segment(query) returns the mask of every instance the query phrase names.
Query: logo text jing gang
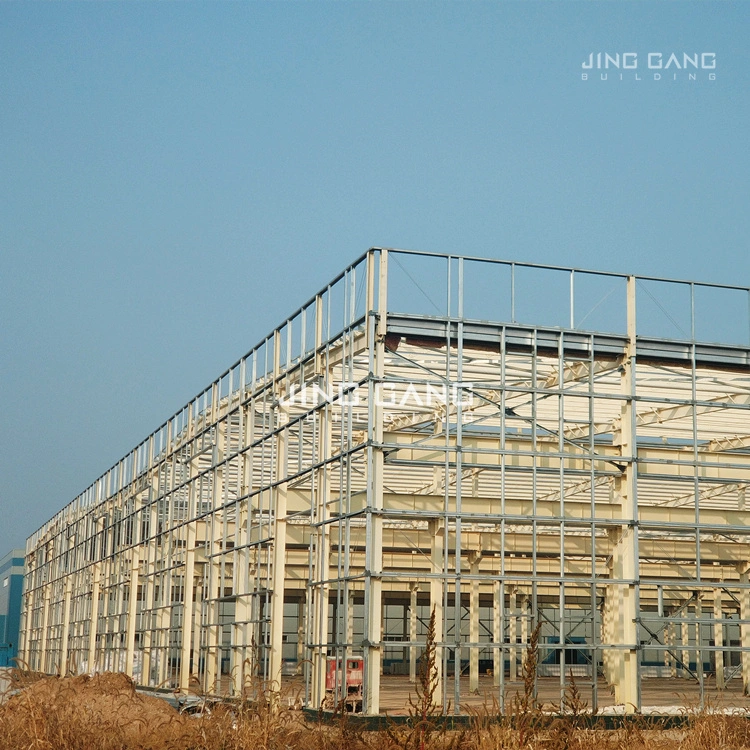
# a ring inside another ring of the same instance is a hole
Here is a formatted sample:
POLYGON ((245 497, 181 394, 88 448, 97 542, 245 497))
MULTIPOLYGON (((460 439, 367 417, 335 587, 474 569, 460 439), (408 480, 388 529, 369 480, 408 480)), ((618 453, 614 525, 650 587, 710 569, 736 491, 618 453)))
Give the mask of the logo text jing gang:
POLYGON ((599 78, 600 80, 617 79, 643 80, 644 76, 656 80, 671 77, 674 81, 680 77, 689 80, 697 80, 699 76, 708 80, 715 80, 717 64, 716 53, 710 52, 674 53, 650 52, 640 58, 637 52, 600 52, 590 52, 580 65, 583 71, 599 71, 599 75, 582 71, 581 79, 599 78))

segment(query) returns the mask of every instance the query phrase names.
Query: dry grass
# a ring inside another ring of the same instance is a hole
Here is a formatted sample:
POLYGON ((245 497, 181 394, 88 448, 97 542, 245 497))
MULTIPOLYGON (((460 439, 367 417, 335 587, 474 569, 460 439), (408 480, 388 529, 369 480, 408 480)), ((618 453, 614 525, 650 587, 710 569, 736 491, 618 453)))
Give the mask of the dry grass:
POLYGON ((607 730, 588 709, 573 680, 556 719, 542 712, 534 696, 535 651, 533 641, 524 661, 524 692, 513 701, 506 715, 500 715, 495 704, 473 713, 468 727, 448 731, 433 700, 434 686, 429 641, 409 720, 405 726, 393 725, 380 732, 367 731, 343 714, 337 715, 332 723, 312 722, 282 701, 260 694, 258 699, 231 705, 218 705, 196 717, 179 713, 163 700, 139 694, 128 677, 118 674, 57 678, 17 671, 12 674, 12 695, 0 708, 0 750, 632 750, 732 750, 750 747, 750 722, 744 718, 707 711, 687 713, 687 725, 680 729, 659 731, 648 728, 644 721, 628 722, 621 729, 607 730))
POLYGON ((179 747, 188 730, 186 719, 178 714, 163 700, 137 695, 130 679, 121 674, 102 674, 91 677, 86 676, 61 679, 50 677, 35 680, 18 694, 10 698, 0 709, 0 748, 11 750, 30 748, 42 750, 89 750, 113 750, 126 747, 137 747, 149 750, 164 747, 179 747))

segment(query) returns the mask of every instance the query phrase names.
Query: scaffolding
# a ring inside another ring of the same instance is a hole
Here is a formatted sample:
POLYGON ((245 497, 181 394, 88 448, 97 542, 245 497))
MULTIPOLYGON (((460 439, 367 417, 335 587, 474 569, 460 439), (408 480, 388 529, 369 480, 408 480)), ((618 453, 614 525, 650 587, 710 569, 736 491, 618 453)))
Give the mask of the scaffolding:
POLYGON ((536 680, 553 683, 561 699, 572 680, 596 709, 606 688, 625 712, 642 709, 641 687, 651 678, 683 679, 697 685, 700 698, 739 679, 745 694, 750 686, 750 515, 745 501, 750 475, 750 289, 375 247, 369 250, 28 539, 20 655, 29 667, 51 673, 119 670, 146 686, 236 695, 256 677, 274 690, 288 675, 300 675, 307 707, 335 705, 351 691, 350 664, 360 665, 362 711, 380 714, 386 674, 416 680, 430 613, 435 611, 437 702, 456 711, 487 683, 501 705, 520 674, 523 650, 535 628, 541 638, 536 680))

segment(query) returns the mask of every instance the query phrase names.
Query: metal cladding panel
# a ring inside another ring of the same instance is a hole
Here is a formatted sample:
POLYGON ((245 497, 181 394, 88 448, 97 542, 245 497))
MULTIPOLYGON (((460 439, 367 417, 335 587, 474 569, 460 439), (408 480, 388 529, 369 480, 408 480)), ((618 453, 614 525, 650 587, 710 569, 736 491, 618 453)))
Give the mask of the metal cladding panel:
POLYGON ((15 550, 4 557, 0 564, 0 667, 13 665, 13 659, 17 656, 20 626, 23 584, 24 559, 19 550, 15 550))

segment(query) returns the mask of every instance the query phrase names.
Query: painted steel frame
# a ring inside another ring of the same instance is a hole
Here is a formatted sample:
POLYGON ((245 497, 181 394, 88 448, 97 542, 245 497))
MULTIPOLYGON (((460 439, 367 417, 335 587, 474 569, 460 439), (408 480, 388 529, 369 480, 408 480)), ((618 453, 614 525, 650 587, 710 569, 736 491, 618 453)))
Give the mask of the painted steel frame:
POLYGON ((382 672, 402 669, 414 681, 431 609, 437 618, 439 702, 459 711, 467 694, 478 690, 481 664, 489 664, 500 705, 520 670, 522 650, 537 623, 543 640, 539 677, 558 676, 561 698, 572 676, 596 708, 602 675, 626 710, 641 709, 641 681, 657 674, 696 680, 702 701, 708 680, 721 689, 737 675, 750 687, 750 510, 744 505, 750 466, 750 289, 458 256, 376 248, 369 250, 27 540, 21 655, 30 668, 51 672, 122 669, 144 685, 235 694, 261 685, 279 687, 283 674, 303 672, 307 706, 333 705, 347 693, 344 684, 325 690, 328 658, 364 657, 363 711, 379 714, 382 672), (729 300, 744 313, 719 319, 720 344, 701 341, 700 300, 729 300), (640 299, 660 317, 683 334, 680 338, 641 333, 640 299), (543 326, 524 308, 556 298, 565 318, 543 326), (589 282, 607 293, 581 318, 581 290, 589 282), (598 332, 582 326, 597 309, 615 313, 598 332), (683 291, 682 317, 667 307, 683 291))

